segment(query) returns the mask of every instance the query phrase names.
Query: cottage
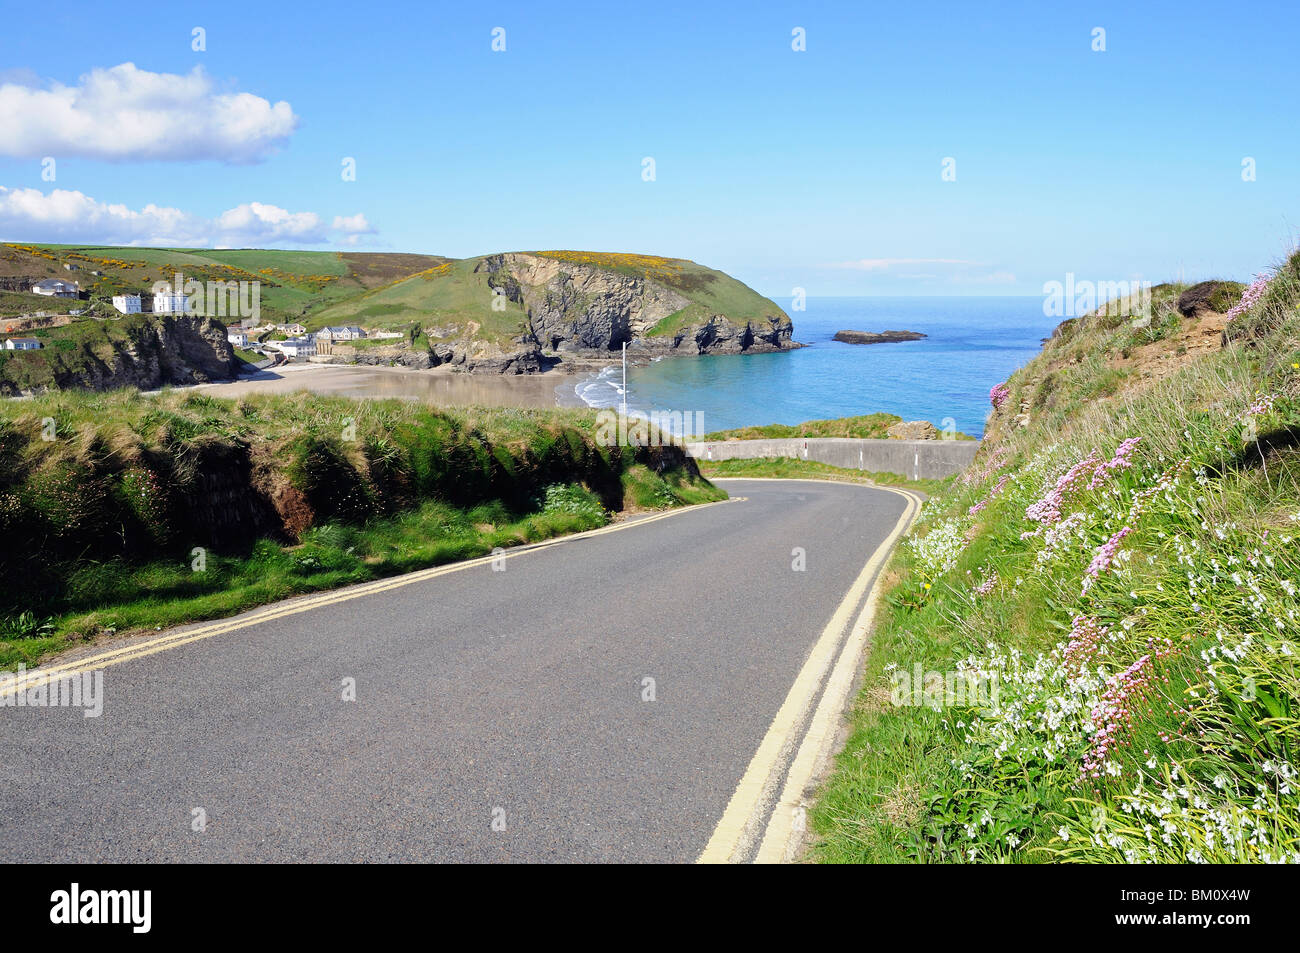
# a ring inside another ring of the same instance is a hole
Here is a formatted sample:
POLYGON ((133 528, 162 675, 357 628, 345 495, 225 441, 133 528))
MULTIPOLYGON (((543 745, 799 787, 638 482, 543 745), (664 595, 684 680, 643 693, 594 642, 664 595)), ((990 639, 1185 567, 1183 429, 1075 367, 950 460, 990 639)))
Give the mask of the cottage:
POLYGON ((5 339, 4 346, 6 350, 35 350, 41 348, 41 343, 37 338, 31 337, 17 337, 5 339))
POLYGON ((234 329, 228 329, 228 341, 237 347, 242 348, 247 348, 249 341, 249 336, 245 331, 234 329))
POLYGON ((164 292, 166 293, 154 293, 153 298, 153 313, 184 313, 187 309, 187 294, 181 293, 164 292))
POLYGON ((74 282, 67 282, 57 279, 46 279, 31 285, 32 293, 48 296, 75 298, 79 296, 79 286, 74 282))
POLYGON ((303 325, 299 323, 293 323, 291 324, 285 324, 275 325, 276 329, 291 335, 298 336, 303 335, 307 332, 307 328, 303 325))
POLYGON ((112 298, 112 303, 115 309, 124 314, 132 314, 141 313, 142 309, 142 300, 139 294, 132 295, 117 295, 112 298))
POLYGON ((317 347, 315 339, 308 337, 304 338, 289 339, 278 343, 279 349, 288 357, 308 357, 316 355, 317 347))
POLYGON ((320 330, 315 335, 317 339, 335 341, 341 341, 361 339, 366 338, 366 332, 357 326, 340 326, 338 327, 327 327, 320 330))

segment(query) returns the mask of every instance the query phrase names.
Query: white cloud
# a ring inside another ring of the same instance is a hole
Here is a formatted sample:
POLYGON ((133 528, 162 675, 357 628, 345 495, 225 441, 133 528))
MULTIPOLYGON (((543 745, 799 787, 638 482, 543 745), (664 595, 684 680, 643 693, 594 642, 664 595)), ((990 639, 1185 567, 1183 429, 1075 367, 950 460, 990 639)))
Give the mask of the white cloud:
POLYGON ((359 213, 352 216, 336 216, 333 221, 333 229, 343 233, 342 243, 355 246, 360 243, 361 238, 365 235, 374 234, 376 230, 370 225, 363 214, 359 213))
POLYGON ((376 231, 370 226, 363 213, 358 213, 354 216, 335 216, 332 227, 336 230, 353 234, 368 234, 376 231))
POLYGON ((60 241, 132 245, 151 245, 248 247, 255 246, 321 244, 334 241, 356 244, 360 235, 375 233, 362 214, 335 217, 331 227, 315 212, 293 212, 273 205, 256 202, 243 203, 210 219, 177 209, 149 204, 136 211, 124 205, 103 203, 78 191, 56 189, 47 194, 32 188, 8 189, 0 185, 0 230, 13 240, 34 241, 60 241))
POLYGON ((324 224, 317 214, 310 212, 290 212, 277 206, 253 202, 242 204, 224 212, 215 221, 215 226, 224 243, 246 243, 245 239, 272 243, 287 242, 321 243, 327 240, 324 224))
POLYGON ((251 93, 215 91, 213 82, 198 66, 186 75, 148 72, 128 62, 107 69, 98 68, 81 77, 78 86, 50 83, 46 89, 21 80, 0 82, 0 155, 22 158, 79 157, 112 160, 153 160, 176 161, 212 159, 229 163, 258 162, 295 130, 298 120, 287 101, 273 103, 251 93))

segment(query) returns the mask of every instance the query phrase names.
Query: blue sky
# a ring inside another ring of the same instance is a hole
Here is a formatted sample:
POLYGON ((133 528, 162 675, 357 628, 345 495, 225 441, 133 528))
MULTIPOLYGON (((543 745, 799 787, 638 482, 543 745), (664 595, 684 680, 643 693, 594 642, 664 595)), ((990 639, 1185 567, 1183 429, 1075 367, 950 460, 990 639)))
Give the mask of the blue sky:
POLYGON ((1248 16, 1205 3, 899 4, 578 4, 310 4, 295 12, 275 4, 63 4, 9 10, 0 54, 0 239, 127 243, 167 237, 189 243, 412 251, 464 256, 513 249, 568 248, 643 252, 690 258, 723 269, 779 300, 801 286, 810 294, 1039 294, 1046 281, 1250 277, 1292 248, 1300 222, 1300 135, 1294 104, 1296 5, 1260 3, 1248 16), (67 117, 36 94, 57 89, 67 117), (343 157, 356 158, 356 181, 340 176, 343 157), (491 50, 493 27, 505 28, 505 52, 491 50), (806 51, 790 48, 795 27, 806 30, 806 51), (194 27, 206 30, 206 51, 192 50, 194 27), (955 159, 955 182, 940 177, 945 157, 955 159), (643 158, 655 159, 655 181, 642 180, 643 158), (1256 181, 1241 178, 1246 157, 1255 160, 1256 181), (1097 26, 1105 29, 1105 52, 1092 50, 1097 26), (45 157, 55 158, 55 181, 43 179, 45 157), (130 120, 154 109, 158 122, 130 120))

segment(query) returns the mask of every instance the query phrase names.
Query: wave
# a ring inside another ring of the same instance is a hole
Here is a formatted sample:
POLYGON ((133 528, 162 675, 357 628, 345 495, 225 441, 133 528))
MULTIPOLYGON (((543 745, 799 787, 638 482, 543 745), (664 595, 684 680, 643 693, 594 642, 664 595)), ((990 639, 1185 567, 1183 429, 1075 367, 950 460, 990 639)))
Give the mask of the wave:
POLYGON ((574 386, 575 396, 587 406, 594 408, 607 408, 621 406, 625 390, 622 385, 621 367, 612 366, 603 369, 593 376, 579 380, 574 386))

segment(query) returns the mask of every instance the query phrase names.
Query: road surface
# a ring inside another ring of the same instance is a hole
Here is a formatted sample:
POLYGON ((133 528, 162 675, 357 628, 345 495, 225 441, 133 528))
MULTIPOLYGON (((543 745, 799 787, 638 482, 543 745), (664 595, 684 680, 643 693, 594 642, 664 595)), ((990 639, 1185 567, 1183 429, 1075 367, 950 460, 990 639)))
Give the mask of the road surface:
MULTIPOLYGON (((827 624, 858 613, 865 566, 903 524, 910 500, 886 490, 818 481, 722 481, 735 499, 532 548, 498 562, 442 569, 259 609, 228 623, 180 629, 98 662, 99 648, 81 666, 103 674, 103 714, 90 719, 74 708, 0 707, 0 861, 207 861, 690 862, 700 857, 766 737, 775 751, 775 718, 815 649, 848 637, 827 624)), ((796 746, 787 745, 767 784, 780 783, 796 746)), ((738 814, 753 828, 767 805, 738 814)), ((737 849, 735 859, 751 857, 756 844, 737 849)))

